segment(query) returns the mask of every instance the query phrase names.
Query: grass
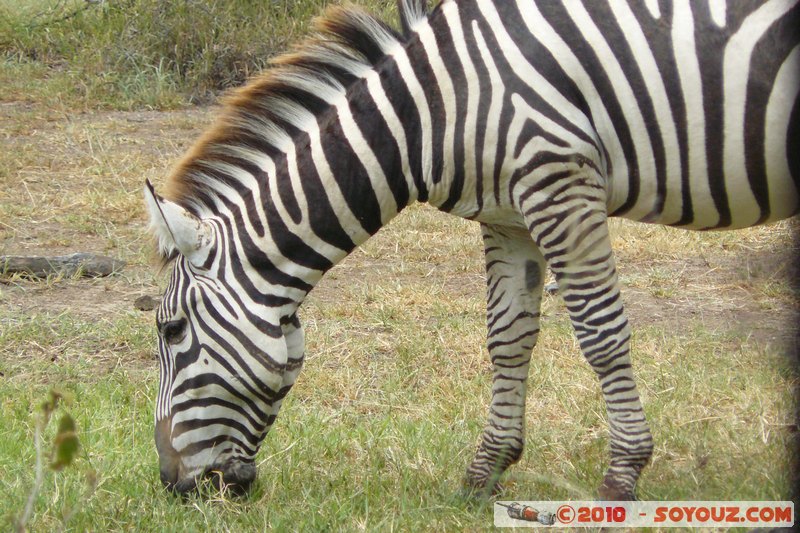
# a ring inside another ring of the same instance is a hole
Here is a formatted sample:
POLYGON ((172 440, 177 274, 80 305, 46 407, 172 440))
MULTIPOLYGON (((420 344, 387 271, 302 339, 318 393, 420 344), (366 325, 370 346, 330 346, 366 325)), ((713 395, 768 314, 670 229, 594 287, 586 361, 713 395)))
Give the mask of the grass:
MULTIPOLYGON (((265 67, 270 57, 283 50, 305 32, 309 20, 328 3, 324 0, 306 0, 299 2, 278 2, 254 0, 225 1, 183 0, 172 2, 145 0, 90 2, 79 0, 0 0, 0 82, 11 97, 16 99, 45 98, 66 108, 171 109, 190 103, 210 103, 220 91, 236 86, 265 67)), ((392 3, 361 0, 361 4, 390 13, 392 3)))
MULTIPOLYGON (((179 11, 198 2, 172 2, 175 18, 142 18, 137 42, 119 6, 152 6, 147 0, 104 4, 50 27, 48 33, 25 31, 32 21, 52 20, 85 2, 28 0, 24 3, 0 0, 0 33, 13 41, 0 44, 0 254, 57 255, 81 250, 104 253, 129 262, 122 274, 95 280, 57 277, 38 282, 19 277, 0 277, 0 433, 0 529, 12 529, 34 482, 36 408, 54 386, 69 395, 82 446, 77 463, 61 472, 48 472, 29 524, 31 531, 184 530, 485 530, 492 527, 492 506, 462 498, 459 485, 484 423, 492 378, 485 350, 483 258, 478 226, 417 205, 411 208, 329 273, 301 310, 307 338, 307 364, 258 456, 259 478, 249 499, 233 500, 217 493, 182 501, 164 494, 159 482, 152 423, 158 376, 152 315, 133 310, 134 298, 163 291, 166 274, 152 265, 140 190, 145 178, 161 184, 169 166, 209 122, 210 110, 182 107, 221 87, 196 58, 183 62, 155 48, 154 25, 186 23, 179 11), (141 50, 136 63, 114 62, 115 55, 131 45, 141 50), (98 55, 116 31, 120 38, 106 56, 98 55), (87 496, 87 475, 97 477, 97 489, 87 496), (147 53, 165 57, 164 62, 144 61, 147 53)), ((639 385, 656 442, 655 458, 639 483, 642 499, 787 499, 797 438, 795 393, 800 379, 790 356, 797 348, 792 326, 800 305, 796 261, 798 220, 731 233, 695 233, 614 220, 612 226, 623 295, 634 329, 632 349, 639 385)), ((542 311, 542 331, 530 374, 526 452, 505 478, 508 499, 593 499, 607 460, 607 428, 596 378, 583 360, 560 298, 546 295, 542 311)), ((300 33, 321 2, 244 2, 241 13, 267 12, 275 32, 265 38, 264 58, 300 33)), ((240 49, 225 39, 256 43, 252 33, 227 31, 219 21, 199 18, 197 24, 218 24, 220 53, 240 49)), ((223 16, 232 3, 203 3, 223 16)), ((202 54, 217 53, 192 40, 185 45, 202 54)))
MULTIPOLYGON (((472 368, 453 365, 453 373, 425 374, 425 368, 440 369, 448 365, 424 363, 411 377, 400 356, 376 356, 374 344, 354 334, 339 356, 313 356, 259 457, 260 479, 250 499, 242 501, 191 500, 184 503, 161 493, 151 438, 152 406, 156 380, 155 368, 135 359, 137 351, 150 352, 135 339, 152 331, 147 323, 117 324, 116 332, 138 332, 125 350, 135 356, 97 375, 95 358, 110 348, 91 338, 117 338, 121 333, 101 334, 93 326, 64 317, 54 320, 87 346, 88 355, 57 365, 39 362, 2 370, 14 378, 3 383, 4 412, 12 414, 2 431, 3 489, 9 495, 0 506, 6 519, 20 509, 31 480, 32 449, 30 405, 36 405, 53 381, 73 396, 72 412, 78 423, 84 454, 73 469, 49 476, 33 521, 35 531, 59 528, 63 514, 80 505, 68 525, 73 530, 176 530, 205 528, 231 530, 263 527, 311 529, 439 529, 484 528, 491 523, 491 507, 463 500, 458 491, 459 481, 482 422, 484 401, 491 381, 477 354, 472 368), (83 477, 90 468, 98 473, 98 490, 87 503, 82 502, 83 477)), ((649 499, 780 499, 787 491, 786 451, 789 436, 782 428, 790 408, 782 386, 794 379, 777 354, 764 354, 746 345, 728 352, 730 339, 702 331, 662 343, 664 332, 645 330, 636 335, 637 354, 644 347, 657 346, 651 357, 637 358, 646 405, 659 444, 654 462, 643 481, 639 496, 649 499), (777 367, 779 379, 769 378, 777 367)), ((551 333, 542 343, 532 377, 528 439, 531 444, 522 463, 510 473, 509 494, 516 498, 581 498, 591 495, 604 461, 604 425, 594 379, 575 353, 561 357, 567 337, 551 333)), ((22 325, 11 336, 27 340, 34 331, 45 349, 51 345, 40 333, 53 327, 46 316, 22 325)), ((337 326, 309 331, 324 350, 337 326)), ((394 332, 400 340, 423 333, 408 320, 394 332)), ((452 330, 439 333, 447 339, 471 324, 453 323, 452 330)), ((14 351, 20 341, 3 337, 3 344, 14 351)))

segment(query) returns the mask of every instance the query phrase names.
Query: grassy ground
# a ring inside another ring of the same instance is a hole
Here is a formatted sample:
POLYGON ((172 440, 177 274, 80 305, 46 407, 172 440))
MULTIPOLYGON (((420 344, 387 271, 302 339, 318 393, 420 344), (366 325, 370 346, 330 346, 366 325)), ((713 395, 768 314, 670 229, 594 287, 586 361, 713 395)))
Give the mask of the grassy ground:
MULTIPOLYGON (((250 499, 232 500, 220 495, 184 502, 163 494, 151 432, 157 381, 153 316, 133 309, 134 298, 163 291, 166 275, 151 265, 141 191, 145 177, 162 184, 167 168, 209 121, 209 108, 174 111, 119 111, 98 110, 67 85, 56 102, 53 90, 19 78, 21 67, 58 79, 48 64, 17 61, 0 67, 0 108, 0 254, 50 255, 91 250, 128 261, 120 275, 98 280, 52 278, 41 282, 5 276, 0 283, 0 442, 0 529, 13 528, 34 482, 34 431, 39 405, 53 386, 69 395, 83 448, 75 464, 61 472, 47 472, 29 524, 33 531, 73 530, 236 531, 265 529, 482 530, 492 527, 492 506, 463 499, 458 488, 484 422, 491 380, 485 349, 483 262, 477 225, 418 206, 410 208, 323 279, 302 310, 307 339, 307 364, 259 455, 259 477, 250 499), (87 477, 96 477, 96 489, 87 495, 87 477)), ((790 363, 797 350, 796 321, 800 300, 794 236, 800 229, 797 220, 735 233, 695 233, 615 221, 613 227, 623 293, 634 329, 633 355, 645 406, 656 440, 656 453, 639 486, 641 499, 785 499, 789 493, 791 458, 797 435, 794 392, 800 378, 790 363)), ((583 360, 558 296, 544 300, 542 332, 531 372, 526 453, 506 478, 506 499, 592 499, 606 462, 606 425, 596 379, 583 360)))

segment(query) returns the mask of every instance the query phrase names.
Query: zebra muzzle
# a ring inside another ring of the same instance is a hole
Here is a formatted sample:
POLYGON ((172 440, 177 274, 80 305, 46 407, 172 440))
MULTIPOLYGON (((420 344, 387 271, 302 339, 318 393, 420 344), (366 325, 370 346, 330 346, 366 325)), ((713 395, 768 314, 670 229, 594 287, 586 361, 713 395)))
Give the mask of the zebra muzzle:
POLYGON ((216 491, 222 491, 238 496, 246 493, 255 479, 257 471, 254 464, 234 460, 230 460, 220 467, 212 467, 208 469, 200 476, 190 476, 166 487, 179 494, 187 494, 195 491, 202 485, 211 486, 216 491))

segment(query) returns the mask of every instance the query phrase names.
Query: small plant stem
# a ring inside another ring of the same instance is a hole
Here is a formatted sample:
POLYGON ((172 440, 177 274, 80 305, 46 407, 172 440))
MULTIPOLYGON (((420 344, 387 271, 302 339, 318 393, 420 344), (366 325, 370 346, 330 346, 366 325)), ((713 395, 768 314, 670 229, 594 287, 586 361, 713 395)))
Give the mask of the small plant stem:
POLYGON ((42 463, 42 455, 41 434, 43 423, 42 419, 36 424, 35 429, 34 439, 36 455, 35 472, 35 480, 24 509, 23 514, 19 520, 17 526, 17 531, 21 533, 25 531, 25 527, 32 514, 35 501, 42 486, 43 482, 43 477, 44 471, 42 463))

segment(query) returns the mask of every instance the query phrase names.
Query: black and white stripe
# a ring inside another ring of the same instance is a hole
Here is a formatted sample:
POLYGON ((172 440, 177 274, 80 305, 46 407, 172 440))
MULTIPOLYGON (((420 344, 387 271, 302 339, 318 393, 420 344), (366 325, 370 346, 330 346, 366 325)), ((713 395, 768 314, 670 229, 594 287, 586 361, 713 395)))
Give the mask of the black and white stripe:
POLYGON ((226 481, 247 485, 255 474, 252 459, 303 363, 303 338, 296 310, 324 273, 411 203, 419 200, 482 224, 486 252, 488 345, 494 370, 493 393, 488 422, 467 477, 471 487, 491 490, 506 467, 520 457, 524 441, 525 386, 531 350, 536 342, 544 268, 554 271, 585 357, 598 375, 609 414, 611 461, 600 491, 603 498, 630 498, 654 447, 632 375, 629 353, 630 330, 622 305, 607 224, 609 215, 694 229, 734 229, 786 218, 797 213, 800 166, 800 7, 795 0, 725 3, 714 1, 639 2, 574 0, 566 2, 446 0, 427 15, 423 1, 400 0, 402 34, 359 10, 334 8, 317 25, 318 36, 230 97, 217 123, 182 160, 169 180, 165 199, 146 189, 153 229, 164 257, 175 260, 173 276, 158 315, 162 372, 156 414, 156 434, 164 482, 189 489, 200 474, 218 468, 226 481))

